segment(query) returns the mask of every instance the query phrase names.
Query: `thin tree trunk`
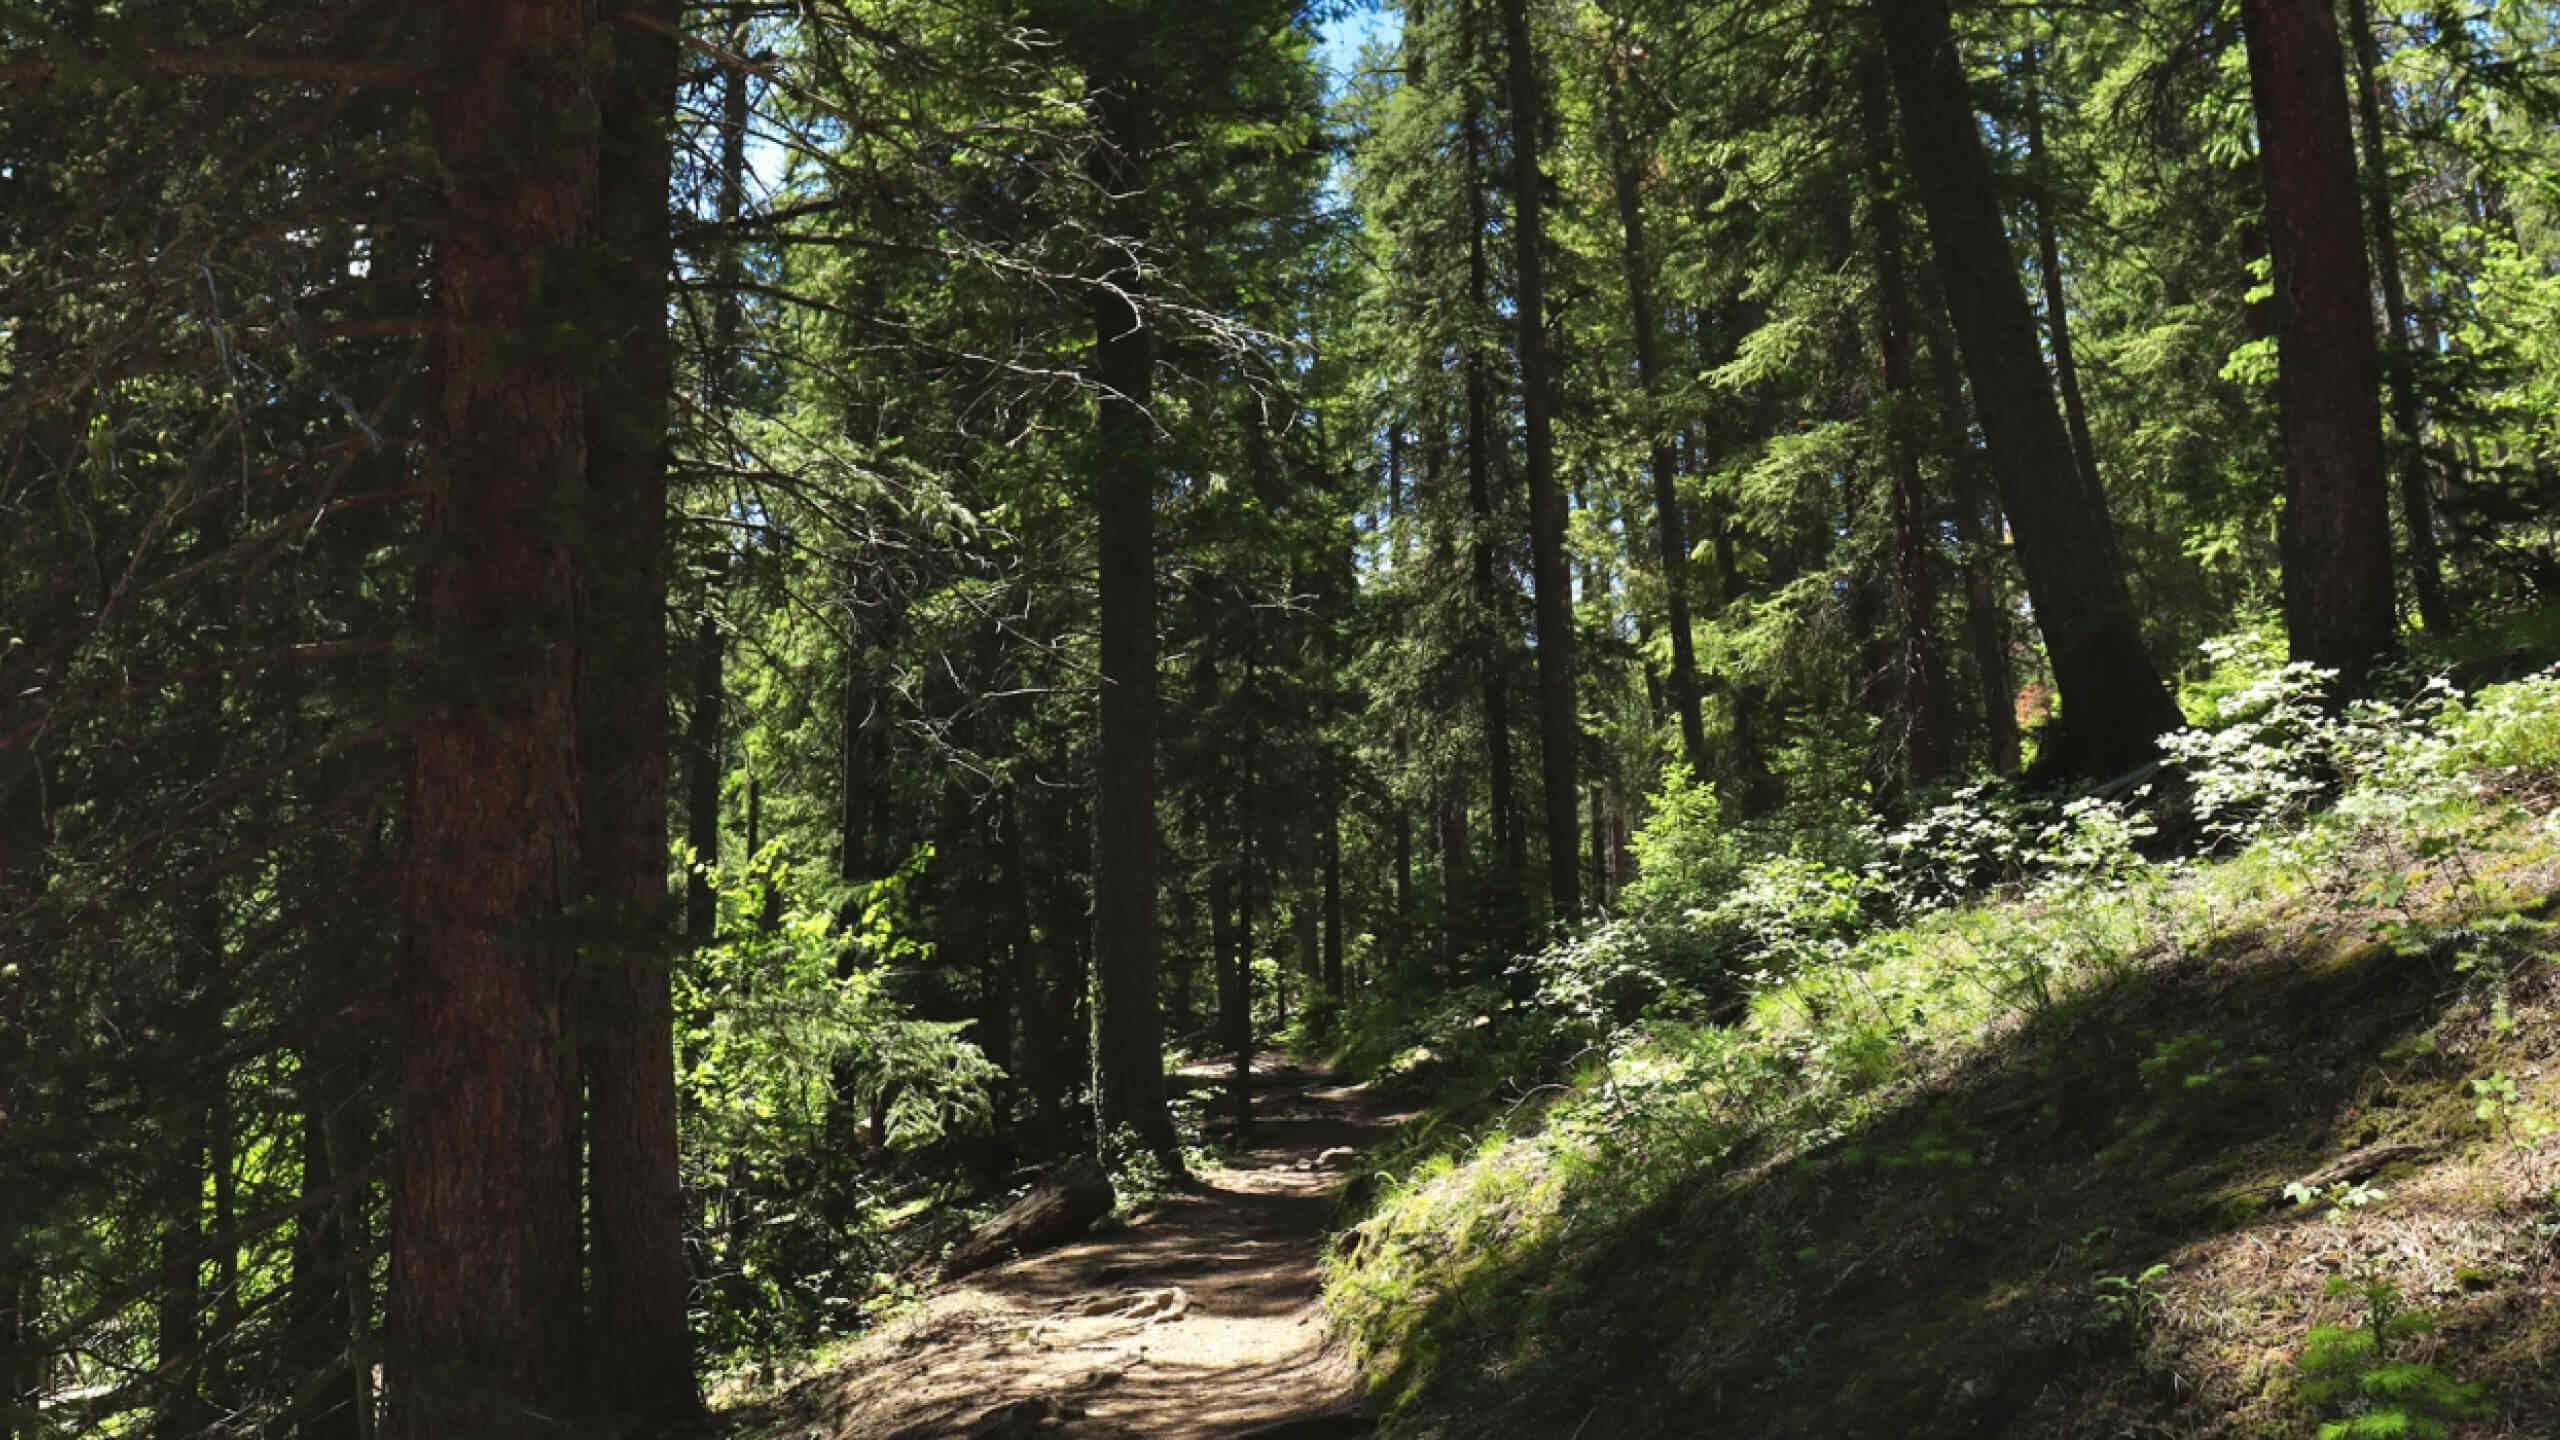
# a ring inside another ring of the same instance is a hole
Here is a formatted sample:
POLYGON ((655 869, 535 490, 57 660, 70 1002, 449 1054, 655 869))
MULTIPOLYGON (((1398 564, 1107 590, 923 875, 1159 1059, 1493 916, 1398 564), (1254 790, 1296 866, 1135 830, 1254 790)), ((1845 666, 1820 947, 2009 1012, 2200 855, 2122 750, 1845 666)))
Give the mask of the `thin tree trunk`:
MULTIPOLYGON (((1391 930, 1392 957, 1400 969, 1411 944, 1413 924, 1412 886, 1413 874, 1413 826, 1409 808, 1401 797, 1390 792, 1387 800, 1392 812, 1391 829, 1393 852, 1394 918, 1391 930)), ((1395 738, 1395 771, 1400 776, 1406 772, 1409 762, 1409 737, 1400 727, 1395 738)))
MULTIPOLYGON (((372 1269, 367 1256, 369 1185, 340 1185, 367 1165, 376 1144, 370 1037, 347 1016, 373 984, 362 939, 342 936, 324 943, 305 975, 300 1009, 308 1039, 298 1052, 295 1078, 302 1193, 315 1204, 296 1218, 291 1264, 289 1351, 300 1374, 339 1373, 319 1393, 309 1395, 292 1432, 297 1440, 369 1440, 375 1422, 372 1269)), ((389 860, 383 826, 368 821, 363 851, 354 859, 358 874, 379 875, 389 860)), ((345 858, 323 853, 300 881, 306 887, 342 883, 345 858)), ((315 803, 326 805, 352 781, 340 766, 322 768, 315 803)))
MULTIPOLYGON (((1043 900, 1047 917, 1040 940, 1054 960, 1047 1005, 1056 1022, 1048 1083, 1061 1094, 1073 1094, 1090 1079, 1089 1038, 1090 947, 1093 933, 1089 889, 1075 859, 1089 852, 1091 826, 1073 795, 1061 796, 1049 813, 1042 852, 1046 861, 1043 900)), ((1060 1125, 1068 1128, 1090 1118, 1090 1111, 1071 1113, 1061 1108, 1060 1125)))
MULTIPOLYGON (((1760 726, 1762 696, 1753 686, 1726 684, 1724 690, 1732 711, 1731 764, 1727 777, 1718 784, 1725 800, 1741 818, 1749 819, 1768 814, 1783 801, 1780 783, 1768 763, 1760 726)), ((1729 608, 1742 597, 1743 589, 1738 552, 1725 505, 1711 500, 1703 510, 1707 544, 1714 558, 1718 608, 1729 608)), ((1702 468, 1707 458, 1699 445, 1691 444, 1692 466, 1702 468)), ((1709 776, 1696 777, 1703 785, 1709 776)))
MULTIPOLYGON (((215 1096, 229 1081, 218 1069, 208 1076, 196 1056, 222 1055, 225 1006, 219 992, 227 961, 221 911, 213 893, 192 896, 179 929, 174 993, 160 1032, 164 1051, 157 1072, 163 1093, 154 1107, 172 1149, 164 1163, 155 1348, 160 1391, 153 1419, 157 1436, 192 1437, 210 1425, 215 1412, 207 1397, 204 1264, 208 1257, 204 1207, 217 1142, 215 1129, 230 1119, 215 1096)), ((221 764, 219 726, 222 698, 219 676, 208 675, 186 685, 179 710, 191 734, 195 770, 210 776, 221 764)), ((217 505, 208 517, 195 547, 200 555, 217 555, 229 544, 228 509, 217 505)), ((214 1233, 226 1249, 237 1243, 219 1227, 214 1233)))
POLYGON ((848 881, 875 878, 868 846, 868 800, 875 781, 865 771, 864 687, 860 684, 864 670, 859 618, 849 623, 840 690, 838 771, 839 791, 837 862, 838 874, 848 881))
MULTIPOLYGON (((1469 503, 1473 521, 1472 574, 1477 616, 1476 646, 1482 690, 1488 770, 1488 807, 1497 883, 1487 913, 1477 918, 1496 945, 1508 946, 1514 939, 1516 909, 1506 902, 1519 894, 1523 849, 1517 823, 1508 682, 1510 648, 1497 579, 1497 525, 1491 485, 1493 450, 1491 382, 1481 347, 1470 337, 1463 362, 1466 391, 1466 461, 1469 503)), ((1463 127, 1467 159, 1469 226, 1470 316, 1483 316, 1489 304, 1489 268, 1484 237, 1489 221, 1479 169, 1484 148, 1472 102, 1463 127)))
POLYGON ((1318 853, 1317 816, 1307 810, 1304 790, 1297 794, 1298 803, 1291 822, 1295 890, 1290 909, 1293 943, 1296 953, 1295 971, 1312 989, 1321 976, 1320 937, 1320 861, 1318 853))
POLYGON ((1589 789, 1590 839, 1589 859, 1591 870, 1590 898, 1594 908, 1605 911, 1610 901, 1608 861, 1608 830, 1605 785, 1595 781, 1589 789))
MULTIPOLYGON (((199 1434, 210 1419, 199 1388, 202 1298, 200 1278, 204 1237, 202 1209, 205 1180, 202 1105, 183 1090, 160 1101, 163 1122, 178 1139, 161 1180, 160 1274, 154 1323, 154 1359, 160 1373, 152 1431, 163 1440, 181 1440, 199 1434)), ((179 1063, 173 1055, 162 1062, 164 1071, 179 1063)))
POLYGON ((1446 777, 1439 789, 1436 820, 1443 900, 1443 955, 1451 985, 1463 984, 1465 951, 1457 921, 1470 881, 1463 771, 1446 777))
POLYGON ((2049 172, 2043 125, 2043 97, 2036 45, 2030 41, 2024 53, 2025 120, 2041 283, 2054 366, 2074 455, 2084 487, 2091 493, 2104 494, 2072 341, 2059 248, 2053 181, 2049 172))
POLYGON ((2286 504, 2278 527, 2291 658, 2338 671, 2339 698, 2364 694, 2371 664, 2397 644, 2390 536, 2370 292, 2344 77, 2332 0, 2243 0, 2243 22, 2267 195, 2278 326, 2278 400, 2283 429, 2286 504))
MULTIPOLYGON (((352 1271, 345 1264, 357 1207, 345 1201, 312 1203, 296 1220, 292 1260, 292 1364, 304 1375, 318 1375, 340 1366, 344 1377, 314 1400, 311 1411, 295 1425, 296 1440, 358 1440, 362 1432, 360 1417, 370 1410, 369 1358, 353 1352, 346 1322, 352 1271)), ((297 1096, 301 1111, 297 1137, 303 1195, 307 1200, 330 1193, 347 1167, 347 1109, 356 1102, 349 1058, 341 1048, 314 1046, 298 1057, 297 1096)))
POLYGON ((1677 460, 1666 418, 1655 409, 1662 404, 1662 381, 1650 252, 1646 246, 1639 156, 1623 110, 1627 102, 1623 77, 1613 68, 1610 73, 1611 164, 1639 383, 1645 394, 1656 536, 1666 594, 1665 616, 1670 642, 1669 698, 1680 719, 1684 758, 1694 776, 1706 777, 1711 763, 1705 737, 1688 594, 1688 541, 1677 485, 1677 460))
MULTIPOLYGON (((1240 860, 1212 861, 1209 898, 1210 942, 1217 989, 1216 1042, 1234 1052, 1246 1048, 1237 1042, 1242 1029, 1238 1019, 1243 1003, 1241 962, 1237 949, 1238 904, 1240 860)), ((1249 1099, 1240 1085, 1233 1084, 1232 1073, 1227 1096, 1231 1109, 1230 1122, 1239 1137, 1249 1125, 1249 1099)), ((1223 839, 1214 823, 1209 830, 1212 855, 1223 839)))
POLYGON ((727 565, 716 560, 704 582, 694 650, 695 669, 687 738, 687 840, 694 862, 686 877, 686 940, 695 949, 708 945, 717 937, 718 900, 712 877, 720 864, 722 764, 725 697, 725 636, 717 613, 727 565))
POLYGON ((1899 0, 1878 8, 1911 168, 1929 221, 1936 261, 2011 525, 2063 704, 2059 725, 2046 737, 2038 768, 2047 776, 2106 776, 2134 767, 2156 753, 2156 738, 2184 722, 2144 647, 2103 494, 2093 492, 2078 467, 2046 373, 1957 51, 1945 0, 1899 0))
POLYGON ((1346 998, 1344 914, 1341 831, 1341 783, 1337 764, 1329 754, 1326 767, 1322 852, 1323 979, 1328 994, 1338 1004, 1346 998))
POLYGON ((578 1122, 574 954, 560 923, 579 886, 573 500, 586 480, 586 378, 573 357, 527 339, 575 321, 550 309, 581 289, 541 283, 553 256, 588 252, 598 240, 598 157, 589 50, 600 15, 589 0, 464 0, 446 11, 448 46, 432 120, 447 205, 438 247, 427 560, 418 588, 433 676, 412 728, 397 1171, 390 1316, 390 1429, 400 1440, 526 1434, 549 1428, 574 1386, 579 1291, 578 1122))
POLYGON ((1541 147, 1544 101, 1524 0, 1503 0, 1515 215, 1516 318, 1529 495, 1540 702, 1540 731, 1551 914, 1570 921, 1579 911, 1577 818, 1578 718, 1571 587, 1564 545, 1567 518, 1565 496, 1556 476, 1552 424, 1554 394, 1545 333, 1545 248, 1541 147))
MULTIPOLYGON (((46 891, 46 856, 50 835, 47 776, 37 746, 0 750, 0 953, 31 956, 48 954, 34 901, 46 891)), ((14 1231, 0 1238, 0 1440, 33 1440, 49 1428, 35 1413, 41 1377, 35 1347, 46 1323, 34 1259, 14 1231)), ((0 984, 0 1134, 19 1134, 36 1105, 30 1062, 29 1016, 41 1012, 48 970, 31 964, 12 984, 0 984)), ((43 626, 59 609, 31 597, 34 603, 12 604, 20 622, 43 626)), ((24 592, 0 591, 15 603, 24 592)), ((0 673, 6 673, 7 658, 0 655, 0 673)))
POLYGON ((1255 917, 1259 880, 1257 869, 1260 740, 1259 713, 1252 700, 1257 687, 1260 652, 1260 613, 1248 607, 1246 614, 1248 632, 1243 690, 1247 709, 1243 750, 1239 823, 1240 850, 1237 896, 1235 991, 1225 1041, 1232 1054, 1229 1092, 1234 1136, 1240 1139, 1252 1129, 1250 1068, 1255 1042, 1252 1008, 1255 917))
MULTIPOLYGON (((725 536, 705 578, 694 656, 695 670, 687 739, 687 838, 696 866, 686 876, 686 941, 696 949, 714 942, 718 925, 717 894, 709 874, 720 864, 720 812, 725 689, 725 635, 718 618, 728 568, 725 536)), ((743 269, 735 240, 724 240, 715 264, 720 287, 714 301, 709 390, 724 419, 735 394, 743 313, 739 288, 743 269)), ((746 72, 732 67, 723 73, 717 215, 727 235, 744 212, 745 142, 750 114, 746 72)))
POLYGON ((1041 978, 1040 951, 1035 942, 1031 884, 1025 850, 1020 799, 1014 788, 1006 787, 997 819, 999 830, 997 862, 1000 871, 1014 1003, 1021 1018, 1019 1061, 1016 1070, 1018 1086, 1032 1101, 1036 1131, 1032 1151, 1047 1154, 1060 1140, 1057 1087, 1049 1082, 1055 1068, 1058 1023, 1041 978))
MULTIPOLYGON (((207 1102, 208 1162, 213 1189, 210 1231, 214 1244, 213 1338, 225 1350, 239 1334, 243 1315, 238 1217, 240 1120, 232 1101, 228 1071, 216 1071, 207 1102)), ((236 1397, 231 1390, 231 1366, 219 1351, 208 1356, 203 1387, 216 1414, 236 1410, 236 1397)), ((221 1045, 219 1009, 210 1033, 214 1044, 221 1045)), ((218 993, 214 1005, 228 1008, 218 993)))
POLYGON ((2016 686, 2010 655, 2010 615, 1993 568, 1997 503, 1972 440, 1971 412, 1941 296, 1930 291, 1916 310, 1930 346, 1929 366, 1936 391, 1939 443, 1954 493, 1954 528, 1963 552, 1967 640, 1973 656, 1990 759, 1995 774, 2015 775, 2020 763, 2020 738, 2015 707, 2016 686))
POLYGON ((1888 82, 1879 59, 1871 59, 1863 68, 1862 115, 1869 152, 1878 273, 1878 341, 1888 402, 1885 419, 1893 475, 1892 516, 1895 538, 1895 590, 1902 616, 1901 697, 1905 715, 1906 764, 1914 781, 1936 780, 1950 768, 1947 747, 1939 723, 1945 671, 1935 630, 1936 601, 1918 445, 1911 434, 1918 401, 1913 374, 1911 306, 1905 272, 1901 203, 1893 188, 1888 82))
POLYGON ((2409 537, 2409 564, 2422 625, 2432 637, 2449 635, 2458 622, 2444 591, 2431 485, 2424 445, 2422 403, 2412 373, 2411 308, 2401 264, 2392 181, 2383 126, 2386 113, 2380 51, 2369 0, 2348 0, 2357 74, 2364 175, 2375 261, 2385 302, 2384 369, 2389 381, 2394 450, 2404 525, 2409 537))

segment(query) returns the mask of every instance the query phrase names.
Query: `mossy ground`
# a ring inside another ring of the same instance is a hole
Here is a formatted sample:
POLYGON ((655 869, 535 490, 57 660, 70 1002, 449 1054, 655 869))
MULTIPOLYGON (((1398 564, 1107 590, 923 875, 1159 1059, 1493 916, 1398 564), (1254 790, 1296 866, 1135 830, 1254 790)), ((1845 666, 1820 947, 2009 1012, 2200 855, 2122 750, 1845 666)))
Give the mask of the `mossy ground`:
MULTIPOLYGON (((1844 1044, 1777 1050, 1779 1074, 1683 1070, 1678 1104, 1643 1103, 1644 1046, 1583 1064, 1567 1085, 1507 1099, 1476 1083, 1449 1085, 1441 1123, 1384 1163, 1374 1211, 1338 1238, 1328 1298, 1368 1358, 1372 1400, 1393 1434, 1449 1436, 2307 1436, 2317 1423, 2297 1397, 2295 1359, 2312 1324, 2351 1318, 2323 1286, 2331 1275, 2384 1275, 2441 1319, 2421 1356, 2488 1387, 2500 1414, 2456 1434, 2560 1436, 2560 1029, 2560 942, 2547 923, 2560 880, 2550 832, 2529 818, 2473 831, 2477 862, 2413 868, 2405 851, 2344 845, 2287 880, 2240 876, 2249 858, 2199 872, 2190 895, 2050 1005, 1889 1015, 1881 1057, 1844 1044), (2286 1182, 2381 1146, 2416 1147, 2357 1183, 2380 1194, 2358 1207, 2288 1201, 2286 1182), (2407 885, 2378 927, 2375 876, 2407 885), (2475 1080, 2517 1087, 2485 1118, 2475 1080), (2202 931, 2176 923, 2200 904, 2214 913, 2202 931), (1758 1098, 1717 1104, 1719 1084, 1758 1098)), ((1912 964, 1942 963, 1949 950, 1922 943, 1912 964)), ((1791 1023, 1764 1006, 1754 1024, 1791 1023)))

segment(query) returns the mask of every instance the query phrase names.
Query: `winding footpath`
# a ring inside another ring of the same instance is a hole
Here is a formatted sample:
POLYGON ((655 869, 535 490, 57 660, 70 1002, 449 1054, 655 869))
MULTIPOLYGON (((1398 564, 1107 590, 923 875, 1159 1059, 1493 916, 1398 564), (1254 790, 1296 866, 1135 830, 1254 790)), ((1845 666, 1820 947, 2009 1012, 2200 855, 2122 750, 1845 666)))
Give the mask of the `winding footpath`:
MULTIPOLYGON (((1138 1224, 982 1272, 945 1291, 776 1402, 757 1433, 800 1440, 1011 1440, 1012 1436, 1145 1437, 1149 1440, 1313 1440, 1370 1434, 1357 1412, 1353 1367, 1332 1339, 1320 1304, 1319 1248, 1348 1159, 1406 1117, 1379 1113, 1364 1089, 1265 1054, 1254 1061, 1255 1125, 1250 1147, 1155 1208, 1138 1224)), ((1226 1061, 1181 1072, 1182 1084, 1222 1084, 1226 1061)))

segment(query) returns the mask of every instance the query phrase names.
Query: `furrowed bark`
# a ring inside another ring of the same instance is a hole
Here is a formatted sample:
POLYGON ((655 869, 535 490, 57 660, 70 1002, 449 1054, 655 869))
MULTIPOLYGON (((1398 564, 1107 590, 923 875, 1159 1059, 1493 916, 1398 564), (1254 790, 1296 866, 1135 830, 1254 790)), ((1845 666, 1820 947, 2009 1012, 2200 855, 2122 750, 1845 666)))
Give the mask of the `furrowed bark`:
POLYGON ((2396 645, 2390 534, 2370 293, 2343 68, 2331 0, 2244 0, 2243 22, 2267 195, 2278 336, 2278 402, 2284 437, 2285 507, 2279 528, 2285 610, 2292 658, 2338 671, 2337 699, 2364 694, 2371 665, 2396 645))
POLYGON ((588 47, 600 15, 589 0, 464 0, 447 8, 448 49, 431 112, 447 202, 438 251, 427 558, 418 589, 428 649, 410 764, 397 1155, 388 1363, 389 1433, 402 1438, 535 1435, 552 1429, 574 1385, 579 1288, 577 1071, 574 1038, 574 951, 563 933, 563 912, 579 891, 574 634, 576 497, 587 468, 585 375, 572 358, 540 344, 597 240, 598 166, 588 47))

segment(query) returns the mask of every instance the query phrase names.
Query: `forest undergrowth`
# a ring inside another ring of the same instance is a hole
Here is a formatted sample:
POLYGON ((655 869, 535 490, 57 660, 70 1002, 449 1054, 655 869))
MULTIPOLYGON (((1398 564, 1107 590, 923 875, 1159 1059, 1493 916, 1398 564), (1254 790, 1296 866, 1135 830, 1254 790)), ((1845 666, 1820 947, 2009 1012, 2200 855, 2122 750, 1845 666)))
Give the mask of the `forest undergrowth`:
POLYGON ((1766 827, 1727 828, 1704 790, 1675 783, 1638 842, 1643 866, 1618 917, 1427 1007, 1376 1004, 1348 1016, 1345 1062, 1431 1101, 1353 1194, 1328 1262, 1328 1301, 1361 1353, 1390 1433, 1445 1435, 2539 1435, 2559 1433, 2560 1120, 2552 905, 2560 893, 2560 668, 2476 689, 2404 678, 2398 699, 2324 713, 2313 673, 2246 637, 2213 646, 2214 672, 2183 697, 2197 727, 2171 739, 2172 768, 2118 796, 2047 804, 1977 785, 1891 830, 1801 813, 1766 827))

